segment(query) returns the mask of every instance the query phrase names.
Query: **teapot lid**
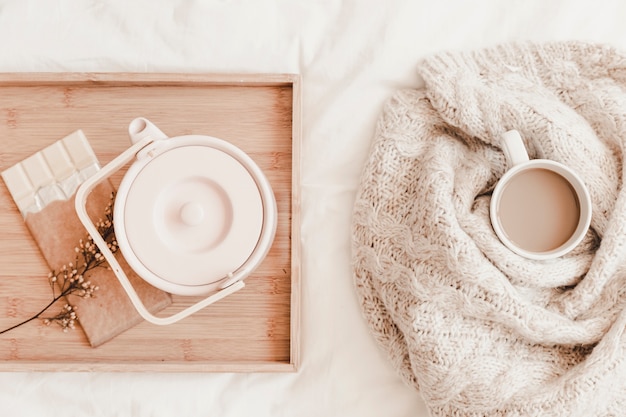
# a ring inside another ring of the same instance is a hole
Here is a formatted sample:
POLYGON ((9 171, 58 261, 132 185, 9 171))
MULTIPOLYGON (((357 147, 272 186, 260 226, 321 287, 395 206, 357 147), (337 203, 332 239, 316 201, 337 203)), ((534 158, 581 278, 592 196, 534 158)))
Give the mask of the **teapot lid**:
POLYGON ((156 142, 153 148, 138 155, 138 159, 128 170, 119 187, 114 214, 119 246, 130 266, 145 279, 160 287, 156 281, 167 281, 175 286, 201 286, 219 282, 230 276, 245 263, 257 246, 263 226, 263 204, 259 188, 254 178, 233 152, 221 145, 225 141, 207 136, 189 135, 156 142))

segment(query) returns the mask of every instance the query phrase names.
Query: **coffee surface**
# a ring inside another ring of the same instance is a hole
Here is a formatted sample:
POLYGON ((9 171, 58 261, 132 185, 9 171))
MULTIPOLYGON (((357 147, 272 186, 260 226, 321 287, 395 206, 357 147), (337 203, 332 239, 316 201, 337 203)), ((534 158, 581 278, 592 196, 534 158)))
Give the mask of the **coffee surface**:
POLYGON ((542 168, 534 168, 522 172, 516 175, 507 183, 503 189, 497 211, 501 227, 508 238, 518 247, 531 252, 546 252, 556 249, 566 242, 574 233, 578 225, 580 216, 580 205, 575 191, 567 180, 560 175, 550 170, 542 168))

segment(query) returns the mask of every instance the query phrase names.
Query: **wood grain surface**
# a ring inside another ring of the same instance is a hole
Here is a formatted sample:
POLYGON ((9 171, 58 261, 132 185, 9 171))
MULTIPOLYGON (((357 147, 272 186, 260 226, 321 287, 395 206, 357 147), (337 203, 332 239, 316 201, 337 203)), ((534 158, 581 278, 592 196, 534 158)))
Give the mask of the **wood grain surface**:
MULTIPOLYGON (((212 372, 296 371, 299 362, 300 350, 300 224, 299 164, 300 160, 300 77, 290 74, 220 75, 212 74, 61 73, 0 74, 0 172, 77 129, 83 130, 100 161, 105 164, 130 145, 127 133, 128 123, 137 116, 147 117, 168 135, 205 134, 225 139, 247 152, 264 171, 274 189, 279 211, 276 238, 266 259, 247 280, 244 289, 178 323, 168 326, 159 326, 144 322, 101 346, 92 349, 81 331, 63 332, 53 326, 47 327, 35 321, 0 336, 0 371, 141 371, 212 372)), ((47 268, 3 182, 0 187, 0 328, 5 328, 30 316, 51 300, 47 268)), ((162 312, 168 315, 197 301, 195 297, 173 296, 173 305, 162 312)), ((111 178, 116 187, 124 173, 124 168, 111 178)))

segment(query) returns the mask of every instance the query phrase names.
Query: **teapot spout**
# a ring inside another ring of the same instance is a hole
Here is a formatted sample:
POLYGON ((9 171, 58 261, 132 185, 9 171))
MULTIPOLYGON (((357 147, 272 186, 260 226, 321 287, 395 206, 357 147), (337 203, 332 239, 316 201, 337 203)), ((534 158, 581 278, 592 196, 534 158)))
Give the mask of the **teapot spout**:
POLYGON ((147 119, 142 117, 139 117, 130 122, 128 130, 131 142, 134 144, 147 137, 150 136, 152 139, 157 140, 167 139, 169 137, 164 133, 155 125, 147 119))

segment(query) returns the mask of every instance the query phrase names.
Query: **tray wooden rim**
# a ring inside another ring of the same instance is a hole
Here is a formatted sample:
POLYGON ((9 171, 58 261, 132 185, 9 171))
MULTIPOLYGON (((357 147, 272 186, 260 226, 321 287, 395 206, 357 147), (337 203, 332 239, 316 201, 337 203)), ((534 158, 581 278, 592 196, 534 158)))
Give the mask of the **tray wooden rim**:
POLYGON ((0 87, 72 86, 89 87, 97 87, 109 85, 124 86, 231 86, 276 87, 287 86, 292 88, 292 111, 291 220, 290 230, 291 236, 291 272, 289 361, 249 362, 211 362, 193 363, 176 361, 162 362, 137 362, 99 363, 46 361, 22 361, 0 360, 0 371, 22 371, 133 372, 155 371, 160 372, 295 372, 299 369, 301 357, 300 343, 301 303, 300 226, 301 214, 300 173, 302 128, 301 117, 301 75, 294 73, 217 73, 129 72, 0 72, 0 87))

